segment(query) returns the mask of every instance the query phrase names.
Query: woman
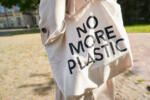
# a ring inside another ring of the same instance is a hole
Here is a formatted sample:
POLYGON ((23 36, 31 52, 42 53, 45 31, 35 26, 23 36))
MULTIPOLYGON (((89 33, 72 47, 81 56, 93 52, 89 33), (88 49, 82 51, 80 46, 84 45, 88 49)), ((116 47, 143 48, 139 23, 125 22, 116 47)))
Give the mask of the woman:
MULTIPOLYGON (((114 93, 112 77, 109 75, 112 74, 112 76, 118 73, 120 73, 127 69, 130 65, 131 64, 125 66, 124 68, 117 69, 113 69, 111 68, 113 67, 108 65, 97 70, 93 70, 93 72, 91 70, 91 73, 99 73, 100 74, 99 83, 99 87, 95 88, 87 89, 82 93, 81 93, 78 95, 66 96, 67 92, 69 95, 69 91, 71 93, 73 92, 70 90, 64 91, 63 91, 62 87, 66 85, 65 82, 61 82, 63 81, 61 71, 64 70, 63 67, 60 67, 56 68, 58 64, 59 62, 58 58, 59 59, 65 59, 62 57, 66 56, 62 53, 60 53, 64 50, 67 50, 65 49, 65 45, 64 43, 66 39, 64 33, 66 29, 65 19, 66 20, 74 18, 74 16, 82 10, 84 10, 85 7, 88 6, 89 2, 93 2, 94 3, 102 0, 41 0, 40 5, 40 10, 39 8, 40 15, 41 21, 40 19, 41 36, 43 44, 45 45, 46 51, 48 55, 49 60, 57 60, 54 62, 51 61, 51 63, 52 71, 56 80, 57 85, 56 88, 56 100, 114 100, 114 93), (55 48, 55 50, 51 50, 51 48, 55 48), (115 70, 115 73, 112 73, 112 71, 114 72, 115 70), (56 66, 56 67, 53 67, 53 65, 56 66), (59 55, 59 57, 56 56, 59 55)), ((112 3, 116 3, 114 1, 110 0, 112 3)), ((96 76, 92 76, 93 80, 96 76)), ((108 0, 104 0, 102 1, 106 1, 108 0)), ((120 15, 119 16, 121 19, 120 15)), ((118 22, 121 23, 123 22, 118 22)))

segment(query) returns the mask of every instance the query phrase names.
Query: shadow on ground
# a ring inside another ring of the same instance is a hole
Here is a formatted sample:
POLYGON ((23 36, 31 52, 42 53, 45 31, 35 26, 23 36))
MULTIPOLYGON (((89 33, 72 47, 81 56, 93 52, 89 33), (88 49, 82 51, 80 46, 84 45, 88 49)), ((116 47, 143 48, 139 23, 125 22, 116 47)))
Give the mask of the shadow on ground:
POLYGON ((32 74, 31 73, 30 78, 33 77, 44 77, 49 81, 45 83, 33 84, 25 84, 18 87, 19 88, 33 88, 33 94, 42 96, 47 95, 51 92, 49 91, 53 91, 55 84, 55 82, 53 78, 50 78, 50 74, 48 73, 42 74, 44 73, 40 74, 32 74))
POLYGON ((150 86, 147 86, 147 91, 149 91, 150 93, 150 86))
POLYGON ((6 30, 2 29, 0 31, 0 36, 11 36, 15 35, 28 34, 39 33, 40 31, 38 28, 36 29, 6 29, 8 30, 4 29, 6 30))

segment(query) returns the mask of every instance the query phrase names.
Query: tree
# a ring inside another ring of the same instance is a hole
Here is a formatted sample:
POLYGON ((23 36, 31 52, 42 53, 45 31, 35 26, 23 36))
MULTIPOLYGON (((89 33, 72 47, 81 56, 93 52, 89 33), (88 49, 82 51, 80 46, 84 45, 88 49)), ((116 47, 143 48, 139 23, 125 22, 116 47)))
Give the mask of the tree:
MULTIPOLYGON (((25 25, 28 27, 31 27, 36 25, 36 21, 34 16, 33 15, 34 11, 37 9, 40 2, 40 0, 0 0, 0 4, 8 8, 14 8, 12 7, 17 5, 18 7, 19 5, 20 11, 24 14, 22 15, 30 20, 30 22, 27 22, 27 20, 25 25)), ((7 21, 8 23, 9 25, 9 21, 7 21)))
POLYGON ((122 9, 123 17, 125 24, 139 24, 143 23, 142 24, 146 23, 150 23, 150 0, 118 0, 121 5, 122 9))
POLYGON ((11 6, 18 5, 20 7, 20 11, 22 11, 24 13, 30 11, 36 10, 38 7, 39 2, 40 4, 40 0, 0 0, 0 4, 6 7, 11 8, 13 7, 11 6))

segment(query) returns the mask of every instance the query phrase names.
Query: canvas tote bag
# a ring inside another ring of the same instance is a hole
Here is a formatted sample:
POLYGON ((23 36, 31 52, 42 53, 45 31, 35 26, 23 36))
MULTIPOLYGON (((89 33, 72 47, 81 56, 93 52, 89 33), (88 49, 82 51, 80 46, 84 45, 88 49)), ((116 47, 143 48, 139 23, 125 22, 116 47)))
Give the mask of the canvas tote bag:
POLYGON ((132 64, 132 56, 130 47, 128 37, 124 28, 122 20, 121 10, 119 4, 112 0, 87 0, 83 7, 76 7, 79 9, 76 9, 75 0, 71 0, 69 3, 64 0, 41 0, 39 12, 40 12, 40 25, 42 41, 45 47, 51 67, 52 71, 58 87, 66 98, 73 96, 78 96, 83 94, 87 91, 90 91, 99 87, 103 83, 129 68, 132 64), (66 3, 72 6, 66 8, 66 3))

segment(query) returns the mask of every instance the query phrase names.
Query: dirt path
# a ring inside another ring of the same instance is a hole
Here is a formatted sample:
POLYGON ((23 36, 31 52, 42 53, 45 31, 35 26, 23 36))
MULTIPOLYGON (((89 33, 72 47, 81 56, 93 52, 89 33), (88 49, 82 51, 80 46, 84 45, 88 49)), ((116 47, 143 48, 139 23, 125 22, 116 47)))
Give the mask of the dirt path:
POLYGON ((45 52, 44 48, 41 43, 40 34, 38 33, 36 34, 24 34, 18 35, 4 36, 0 37, 0 100, 54 100, 54 91, 53 86, 54 88, 54 82, 52 79, 52 77, 47 56, 45 52))
MULTIPOLYGON (((24 34, 22 35, 16 35, 0 37, 0 100, 54 100, 54 82, 52 78, 52 75, 50 70, 48 61, 44 48, 41 43, 40 34, 24 34)), ((133 53, 134 61, 134 65, 131 71, 128 71, 120 75, 115 78, 115 94, 116 100, 150 100, 150 65, 150 34, 129 34, 129 36, 131 43, 133 53)))
POLYGON ((115 88, 116 92, 116 100, 150 100, 150 34, 144 33, 142 34, 129 34, 129 38, 131 43, 132 50, 134 61, 134 65, 131 70, 123 74, 116 77, 116 84, 115 88))
POLYGON ((144 77, 150 80, 150 34, 142 33, 144 34, 131 34, 129 35, 131 43, 132 50, 134 59, 134 64, 133 71, 136 73, 138 73, 144 77))

